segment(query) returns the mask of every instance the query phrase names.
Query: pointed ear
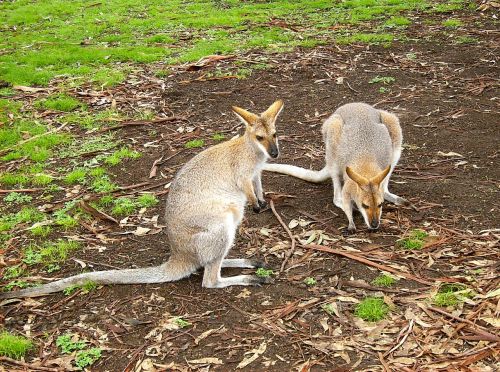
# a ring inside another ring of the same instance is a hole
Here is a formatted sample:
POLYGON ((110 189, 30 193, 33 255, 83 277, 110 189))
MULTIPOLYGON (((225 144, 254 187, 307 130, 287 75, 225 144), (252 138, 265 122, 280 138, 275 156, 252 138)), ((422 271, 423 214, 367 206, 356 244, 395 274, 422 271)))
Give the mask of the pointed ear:
POLYGON ((383 181, 388 174, 391 168, 391 166, 388 166, 380 173, 371 179, 370 180, 371 183, 378 185, 383 181))
POLYGON ((264 112, 261 115, 266 121, 270 123, 274 123, 281 112, 283 108, 284 104, 282 100, 280 99, 275 102, 264 112))
POLYGON ((258 116, 243 109, 235 106, 231 107, 235 113, 238 117, 245 125, 246 126, 251 126, 257 121, 259 117, 258 116))
POLYGON ((346 167, 346 172, 349 177, 360 186, 365 186, 369 184, 369 180, 355 172, 354 170, 349 167, 346 167))

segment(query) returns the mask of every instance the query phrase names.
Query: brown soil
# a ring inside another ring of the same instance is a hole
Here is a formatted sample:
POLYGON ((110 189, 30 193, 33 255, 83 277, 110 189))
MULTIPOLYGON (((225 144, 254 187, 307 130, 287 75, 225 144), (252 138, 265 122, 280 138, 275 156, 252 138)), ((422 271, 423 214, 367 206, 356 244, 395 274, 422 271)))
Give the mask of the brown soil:
MULTIPOLYGON (((397 114, 401 120, 406 148, 391 183, 392 191, 411 200, 420 211, 385 205, 381 230, 370 234, 357 215, 358 241, 343 239, 339 230, 347 224, 344 214, 332 204, 332 184, 312 184, 282 175, 264 174, 264 185, 268 195, 285 194, 291 197, 276 200, 276 208, 286 223, 300 217, 315 222, 305 229, 320 229, 338 240, 333 247, 350 246, 369 252, 375 249, 374 260, 405 266, 415 275, 425 278, 449 277, 453 264, 445 257, 432 256, 436 263, 428 269, 426 255, 414 255, 395 250, 394 243, 409 230, 421 228, 451 239, 439 248, 451 249, 462 240, 452 232, 479 234, 481 230, 499 228, 499 165, 498 90, 497 50, 494 37, 485 35, 481 44, 461 45, 426 42, 395 44, 389 48, 359 46, 319 48, 270 57, 275 68, 255 73, 249 78, 194 81, 206 71, 180 73, 160 82, 145 70, 150 82, 138 88, 121 87, 116 96, 118 105, 123 94, 143 94, 142 102, 155 105, 155 110, 187 117, 187 121, 136 127, 120 131, 122 136, 142 143, 157 140, 158 147, 142 147, 143 158, 115 167, 117 183, 127 185, 150 181, 154 184, 170 180, 177 169, 199 150, 183 150, 188 136, 174 131, 180 126, 198 128, 193 137, 203 137, 210 145, 212 133, 226 131, 227 138, 237 132, 238 119, 229 111, 233 104, 255 111, 263 110, 278 97, 285 101, 285 108, 277 125, 281 139, 281 162, 319 169, 323 166, 323 146, 320 133, 322 121, 339 106, 347 102, 362 101, 397 114), (184 151, 160 167, 154 180, 148 178, 153 161, 163 155, 168 156, 180 150, 184 151), (393 76, 396 82, 384 86, 389 92, 379 93, 380 84, 368 84, 376 76, 393 76), (438 153, 456 152, 462 156, 443 156, 438 153), (416 58, 406 58, 412 52, 416 58)), ((361 297, 373 291, 350 287, 349 279, 372 281, 380 272, 358 262, 329 254, 299 248, 275 284, 248 289, 251 293, 247 298, 241 295, 246 290, 238 287, 214 290, 201 288, 201 274, 179 282, 160 285, 108 286, 87 295, 80 295, 67 300, 62 294, 46 297, 36 309, 14 305, 6 309, 7 326, 16 328, 25 324, 32 316, 31 334, 59 335, 65 332, 77 332, 94 341, 107 334, 105 355, 91 370, 116 371, 134 367, 138 361, 148 358, 159 364, 195 368, 189 361, 208 357, 219 358, 225 364, 211 367, 218 370, 234 370, 248 352, 266 342, 266 352, 244 370, 289 370, 305 364, 304 370, 347 370, 360 361, 354 369, 371 368, 380 369, 381 363, 376 350, 363 346, 347 349, 350 363, 333 351, 325 352, 308 344, 309 340, 334 342, 361 334, 352 321, 353 303, 341 302, 344 324, 334 316, 329 318, 327 332, 318 323, 325 315, 318 305, 291 312, 292 316, 275 317, 277 308, 315 298, 321 302, 338 295, 361 297), (162 340, 144 339, 150 331, 172 316, 181 316, 193 325, 180 330, 164 330, 162 340), (316 277, 318 285, 308 288, 302 282, 308 276, 316 277), (219 330, 197 343, 195 338, 210 329, 219 330), (340 326, 342 335, 334 334, 340 326)), ((107 250, 86 249, 77 255, 79 259, 120 267, 155 265, 167 259, 169 251, 164 232, 140 237, 107 235, 122 241, 105 244, 107 250)), ((270 268, 278 271, 288 245, 273 253, 273 244, 290 241, 270 209, 256 215, 249 209, 230 257, 255 256, 265 260, 270 268), (261 227, 271 229, 269 238, 260 233, 261 227)), ((428 286, 402 279, 395 288, 402 290, 395 299, 405 295, 404 288, 427 294, 428 286)), ((80 272, 80 265, 69 261, 59 277, 80 272)), ((422 368, 428 361, 425 355, 415 361, 414 368, 422 368)), ((398 300, 397 313, 404 314, 409 304, 398 300)), ((235 275, 239 270, 227 270, 223 275, 235 275)), ((473 261, 475 247, 467 251, 473 261)), ((162 204, 152 214, 162 214, 162 204)), ((95 263, 94 269, 108 268, 95 263)))

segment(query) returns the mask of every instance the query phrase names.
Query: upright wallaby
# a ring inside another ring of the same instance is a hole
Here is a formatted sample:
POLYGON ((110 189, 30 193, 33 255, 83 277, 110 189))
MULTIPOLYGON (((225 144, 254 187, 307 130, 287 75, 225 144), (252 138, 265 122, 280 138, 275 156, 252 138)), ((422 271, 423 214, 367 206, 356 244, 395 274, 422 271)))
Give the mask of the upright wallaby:
POLYGON ((174 281, 187 277, 199 268, 204 267, 203 287, 214 288, 221 288, 233 285, 251 285, 269 282, 268 278, 261 278, 251 275, 244 275, 222 278, 220 274, 221 267, 231 267, 250 268, 262 266, 260 262, 246 259, 225 259, 234 241, 237 229, 243 217, 245 206, 248 200, 256 212, 265 206, 261 182, 261 168, 269 157, 276 158, 279 154, 275 125, 276 120, 283 107, 283 102, 278 100, 259 116, 237 107, 232 109, 246 126, 244 135, 212 147, 198 154, 181 168, 171 185, 166 206, 166 230, 170 244, 171 254, 168 261, 159 266, 146 268, 100 271, 77 275, 38 287, 12 292, 1 293, 0 298, 23 297, 34 297, 56 292, 73 285, 78 285, 90 281, 100 284, 125 284, 158 283, 174 281))
POLYGON ((263 169, 269 171, 277 172, 294 176, 310 182, 322 182, 331 177, 333 182, 334 196, 333 201, 336 206, 343 209, 349 221, 347 233, 353 233, 356 229, 352 215, 353 203, 359 209, 367 226, 371 229, 378 229, 380 222, 380 218, 384 199, 397 205, 411 205, 407 200, 389 192, 388 187, 390 177, 400 157, 402 148, 402 133, 398 118, 393 114, 373 107, 364 103, 350 103, 340 107, 325 121, 322 127, 323 139, 325 143, 325 155, 326 165, 321 171, 315 171, 284 164, 266 164, 263 169))

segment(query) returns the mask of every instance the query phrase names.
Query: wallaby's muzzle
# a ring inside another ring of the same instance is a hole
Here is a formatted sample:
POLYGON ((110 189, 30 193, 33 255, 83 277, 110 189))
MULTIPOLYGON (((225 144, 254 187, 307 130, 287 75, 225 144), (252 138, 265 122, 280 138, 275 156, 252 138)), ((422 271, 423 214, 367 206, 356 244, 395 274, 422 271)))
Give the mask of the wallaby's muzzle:
POLYGON ((279 155, 279 150, 276 144, 271 144, 268 151, 269 155, 273 158, 277 158, 279 155))
POLYGON ((380 223, 379 219, 375 219, 375 218, 371 220, 370 224, 370 228, 374 230, 377 230, 379 227, 380 223))

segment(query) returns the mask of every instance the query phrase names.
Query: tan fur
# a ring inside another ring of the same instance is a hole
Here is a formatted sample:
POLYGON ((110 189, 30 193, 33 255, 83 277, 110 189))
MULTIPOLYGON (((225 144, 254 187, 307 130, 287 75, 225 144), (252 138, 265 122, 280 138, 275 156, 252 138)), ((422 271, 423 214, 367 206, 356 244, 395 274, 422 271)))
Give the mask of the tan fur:
POLYGON ((256 212, 265 205, 260 177, 262 166, 270 156, 277 156, 277 145, 275 122, 283 106, 283 101, 277 101, 260 116, 236 107, 232 109, 246 125, 245 134, 241 137, 219 144, 199 153, 183 166, 176 176, 170 188, 165 211, 166 230, 170 244, 171 255, 168 261, 159 266, 146 268, 105 271, 86 273, 53 282, 44 286, 0 294, 0 298, 39 296, 59 291, 73 285, 80 285, 90 281, 100 284, 121 284, 160 283, 178 280, 188 276, 199 268, 204 268, 203 287, 220 288, 233 285, 253 285, 268 282, 268 279, 250 275, 241 275, 223 278, 220 274, 221 267, 232 267, 249 268, 261 266, 259 262, 246 259, 225 259, 234 241, 238 227, 243 217, 245 206, 248 200, 256 212), (269 145, 269 154, 262 144, 264 139, 269 145), (256 136, 264 136, 261 141, 257 141, 256 136))
POLYGON ((363 103, 352 103, 340 107, 324 123, 322 129, 323 138, 325 143, 325 154, 326 166, 320 171, 314 171, 283 164, 267 164, 263 169, 292 175, 313 182, 321 182, 329 176, 333 180, 334 196, 334 204, 343 209, 349 221, 348 231, 353 232, 355 228, 352 216, 353 204, 359 209, 364 218, 366 225, 370 228, 378 228, 384 199, 399 205, 410 205, 408 201, 389 192, 388 187, 389 178, 401 155, 402 143, 402 133, 398 118, 393 114, 373 107, 363 103))

